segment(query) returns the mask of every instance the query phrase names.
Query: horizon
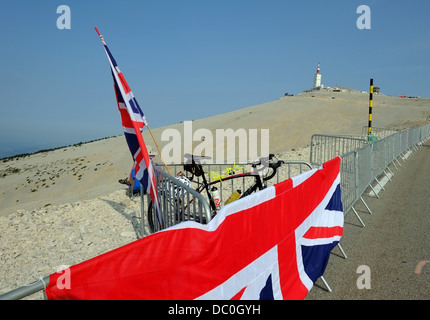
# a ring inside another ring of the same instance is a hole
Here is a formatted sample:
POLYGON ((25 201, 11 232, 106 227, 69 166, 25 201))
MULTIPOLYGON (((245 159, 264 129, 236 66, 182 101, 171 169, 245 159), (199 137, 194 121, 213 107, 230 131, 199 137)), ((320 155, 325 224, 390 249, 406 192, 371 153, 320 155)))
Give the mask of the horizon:
POLYGON ((5 73, 1 80, 2 106, 0 145, 0 158, 70 145, 123 134, 107 60, 94 27, 98 27, 153 129, 183 121, 204 118, 275 100, 287 93, 296 95, 311 88, 317 65, 321 61, 322 83, 326 86, 343 86, 367 92, 370 77, 375 79, 375 84, 385 95, 430 97, 427 75, 430 71, 430 24, 427 15, 430 3, 419 1, 406 4, 371 0, 363 2, 371 9, 370 29, 359 29, 358 3, 354 1, 335 0, 327 4, 314 0, 303 3, 289 3, 279 0, 246 0, 212 2, 191 0, 184 3, 169 1, 161 3, 127 1, 93 1, 89 3, 64 2, 70 9, 71 25, 60 30, 62 11, 57 12, 62 3, 35 3, 29 0, 0 2, 0 36, 4 45, 0 51, 5 73))
MULTIPOLYGON (((80 146, 83 144, 86 144, 102 140, 120 137, 125 135, 123 132, 118 133, 120 134, 102 137, 76 142, 69 144, 52 146, 48 146, 39 148, 35 147, 31 148, 22 148, 25 151, 11 154, 2 155, 2 150, 0 150, 0 161, 6 160, 7 161, 11 160, 16 157, 18 158, 32 155, 56 150, 66 148, 80 146)), ((172 123, 159 127, 153 129, 167 128, 173 125, 190 121, 192 122, 200 120, 204 120, 213 116, 218 116, 216 115, 212 115, 210 116, 191 120, 179 121, 172 123)), ((300 96, 300 94, 312 93, 312 96, 317 95, 320 93, 328 92, 332 92, 335 94, 339 94, 332 91, 316 90, 318 91, 307 91, 299 92, 296 96, 300 96)), ((374 93, 374 98, 379 95, 393 98, 406 99, 410 98, 417 99, 417 97, 410 97, 402 98, 400 97, 387 95, 383 93, 378 93, 375 95, 374 93)), ((368 97, 368 92, 352 92, 343 92, 340 94, 364 94, 368 97)), ((339 86, 337 87, 332 87, 331 89, 337 88, 341 88, 354 90, 359 91, 355 89, 348 87, 339 86)), ((430 98, 419 97, 420 100, 430 100, 430 98)), ((254 107, 258 105, 252 105, 240 109, 245 109, 249 107, 254 107)), ((269 103, 278 100, 283 97, 279 97, 281 98, 266 102, 269 103)), ((367 104, 363 107, 368 108, 367 104)), ((232 110, 237 112, 238 109, 232 110)), ((377 102, 375 99, 372 101, 377 102)), ((144 130, 148 130, 145 127, 144 130)), ((261 104, 265 104, 264 102, 261 104)))

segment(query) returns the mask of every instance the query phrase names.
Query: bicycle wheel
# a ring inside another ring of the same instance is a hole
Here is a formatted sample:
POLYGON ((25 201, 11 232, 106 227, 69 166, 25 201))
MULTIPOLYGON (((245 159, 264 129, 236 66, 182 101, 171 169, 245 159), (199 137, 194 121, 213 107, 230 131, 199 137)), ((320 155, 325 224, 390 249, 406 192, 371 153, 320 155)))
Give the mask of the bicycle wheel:
POLYGON ((150 231, 153 233, 160 230, 162 229, 158 223, 154 224, 154 220, 155 222, 157 219, 155 216, 155 212, 152 201, 150 201, 148 206, 147 215, 147 219, 150 231))
MULTIPOLYGON (((147 213, 147 217, 149 228, 152 233, 159 231, 166 227, 169 227, 184 221, 191 220, 182 207, 178 202, 170 208, 172 210, 163 215, 163 220, 161 224, 158 221, 154 208, 152 200, 149 203, 147 213), (185 215, 182 213, 185 212, 185 215)), ((195 221, 200 223, 200 219, 196 218, 195 221)), ((204 223, 207 219, 203 219, 204 223)))

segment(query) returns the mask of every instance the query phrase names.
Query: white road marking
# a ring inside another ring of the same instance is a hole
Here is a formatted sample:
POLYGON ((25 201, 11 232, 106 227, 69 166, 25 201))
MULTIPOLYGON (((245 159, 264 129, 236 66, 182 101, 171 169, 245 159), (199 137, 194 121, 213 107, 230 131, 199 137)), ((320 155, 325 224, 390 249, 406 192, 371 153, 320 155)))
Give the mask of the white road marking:
POLYGON ((412 153, 411 149, 410 151, 409 149, 402 157, 403 160, 406 160, 412 153))
POLYGON ((374 189, 375 193, 374 193, 372 189, 369 193, 369 196, 371 196, 375 197, 390 180, 390 179, 393 175, 390 173, 388 173, 380 180, 379 181, 373 189, 374 189), (376 193, 376 195, 374 194, 376 193))

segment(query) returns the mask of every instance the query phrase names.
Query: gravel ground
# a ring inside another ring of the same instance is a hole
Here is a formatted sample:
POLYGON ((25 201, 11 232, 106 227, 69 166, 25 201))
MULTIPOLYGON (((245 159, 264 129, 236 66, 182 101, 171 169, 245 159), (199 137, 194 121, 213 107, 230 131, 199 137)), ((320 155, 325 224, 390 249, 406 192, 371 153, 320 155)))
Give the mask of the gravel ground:
MULTIPOLYGON (((136 227, 137 223, 137 215, 140 209, 139 198, 131 199, 127 196, 125 190, 119 190, 108 195, 96 199, 49 207, 31 211, 20 210, 6 217, 0 217, 0 278, 0 293, 4 293, 25 285, 56 272, 62 266, 70 266, 89 259, 131 242, 137 239, 136 227)), ((24 299, 44 299, 40 291, 24 299)))

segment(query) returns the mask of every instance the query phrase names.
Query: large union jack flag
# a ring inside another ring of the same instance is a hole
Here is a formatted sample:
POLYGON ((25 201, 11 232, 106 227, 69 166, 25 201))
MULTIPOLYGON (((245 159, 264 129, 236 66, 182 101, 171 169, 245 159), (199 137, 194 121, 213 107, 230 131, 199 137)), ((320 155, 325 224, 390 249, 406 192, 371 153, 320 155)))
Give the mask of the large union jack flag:
MULTIPOLYGON (((273 247, 232 276, 226 281, 199 297, 199 299, 223 299, 227 296, 231 299, 262 300, 287 299, 301 299, 305 297, 317 279, 323 275, 326 268, 331 250, 338 244, 343 233, 344 218, 340 187, 340 176, 337 169, 333 170, 341 161, 337 158, 324 165, 324 170, 314 169, 261 192, 258 196, 265 207, 266 214, 270 217, 275 210, 285 214, 283 219, 289 227, 295 226, 290 235, 278 241, 273 247), (298 198, 290 198, 294 193, 298 198)), ((260 237, 271 238, 273 232, 280 228, 273 228, 260 237)), ((228 209, 236 213, 234 206, 240 207, 241 203, 236 203, 228 209)), ((273 224, 280 221, 272 220, 273 224)))
POLYGON ((324 273, 331 250, 340 240, 343 230, 343 213, 340 192, 340 158, 335 158, 317 169, 263 190, 223 207, 210 223, 203 225, 190 221, 184 222, 77 265, 70 268, 70 290, 55 284, 63 278, 62 274, 51 274, 46 292, 49 299, 174 299, 178 300, 199 299, 303 299, 312 287, 317 278, 324 273))
POLYGON ((146 119, 139 105, 108 47, 103 37, 99 32, 97 28, 95 28, 103 44, 110 66, 114 83, 114 87, 118 108, 120 113, 125 136, 128 145, 134 162, 135 177, 140 181, 146 192, 150 195, 156 211, 156 216, 161 224, 161 216, 158 203, 158 199, 155 181, 154 171, 152 165, 145 143, 141 134, 145 125, 147 125, 146 119))

